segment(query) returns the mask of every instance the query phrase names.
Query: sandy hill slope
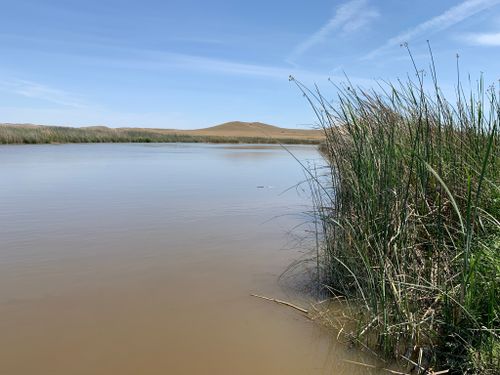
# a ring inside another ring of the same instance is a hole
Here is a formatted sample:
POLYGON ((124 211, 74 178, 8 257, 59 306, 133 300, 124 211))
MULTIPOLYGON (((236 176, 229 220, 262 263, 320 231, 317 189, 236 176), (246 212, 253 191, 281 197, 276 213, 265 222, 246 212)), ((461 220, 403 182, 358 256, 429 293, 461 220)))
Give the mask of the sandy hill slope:
POLYGON ((198 129, 205 131, 229 132, 252 131, 257 131, 278 132, 284 129, 275 126, 266 124, 258 122, 249 122, 234 121, 228 122, 222 124, 207 128, 203 129, 198 129))
POLYGON ((234 121, 203 129, 193 130, 186 131, 193 134, 220 136, 247 137, 259 137, 282 138, 318 139, 323 139, 323 133, 318 130, 312 130, 290 129, 283 128, 258 122, 244 122, 234 121))

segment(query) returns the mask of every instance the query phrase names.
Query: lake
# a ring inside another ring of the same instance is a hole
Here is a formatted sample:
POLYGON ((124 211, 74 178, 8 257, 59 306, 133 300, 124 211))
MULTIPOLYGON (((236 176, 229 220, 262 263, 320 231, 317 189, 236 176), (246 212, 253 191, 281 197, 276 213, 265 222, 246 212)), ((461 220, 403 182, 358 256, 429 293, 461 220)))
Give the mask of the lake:
MULTIPOLYGON (((307 237, 304 212, 311 208, 307 190, 293 187, 306 177, 299 164, 280 146, 181 144, 80 144, 64 145, 0 146, 0 374, 16 375, 141 374, 343 374, 366 373, 366 369, 344 360, 363 361, 363 355, 339 343, 332 334, 294 309, 252 297, 251 293, 298 302, 307 307, 304 295, 300 296, 292 282, 278 280, 289 265, 310 250, 301 240, 307 237)), ((322 162, 314 146, 290 146, 290 150, 302 161, 322 162)))

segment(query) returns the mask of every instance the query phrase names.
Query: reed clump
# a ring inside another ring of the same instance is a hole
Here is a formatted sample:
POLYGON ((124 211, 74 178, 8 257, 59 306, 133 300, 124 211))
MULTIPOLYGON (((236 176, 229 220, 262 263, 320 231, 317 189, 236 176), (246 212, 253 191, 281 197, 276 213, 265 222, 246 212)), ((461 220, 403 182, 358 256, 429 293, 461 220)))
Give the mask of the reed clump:
POLYGON ((326 100, 318 90, 311 90, 292 78, 313 107, 326 136, 326 141, 321 148, 330 165, 330 182, 317 187, 322 196, 317 206, 324 238, 320 255, 321 282, 332 294, 345 297, 352 309, 350 316, 355 322, 349 334, 354 341, 409 364, 418 373, 431 373, 431 368, 448 370, 452 373, 500 374, 500 141, 499 137, 500 109, 497 89, 493 86, 486 89, 481 78, 466 95, 459 81, 454 104, 447 101, 439 88, 433 63, 428 84, 421 71, 416 69, 416 79, 381 85, 377 90, 364 90, 348 84, 337 86, 338 98, 333 102, 326 100))

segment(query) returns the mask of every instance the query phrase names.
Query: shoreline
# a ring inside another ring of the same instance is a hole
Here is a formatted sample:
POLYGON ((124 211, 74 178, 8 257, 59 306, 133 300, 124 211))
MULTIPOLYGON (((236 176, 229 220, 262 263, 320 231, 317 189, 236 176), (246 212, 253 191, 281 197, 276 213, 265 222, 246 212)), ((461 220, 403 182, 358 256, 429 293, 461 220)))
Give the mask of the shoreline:
POLYGON ((39 125, 9 124, 0 124, 0 144, 56 144, 89 143, 211 143, 216 144, 220 143, 235 144, 319 144, 324 140, 323 133, 318 130, 287 129, 260 123, 231 122, 209 128, 192 130, 125 128, 92 127, 84 128, 39 125))

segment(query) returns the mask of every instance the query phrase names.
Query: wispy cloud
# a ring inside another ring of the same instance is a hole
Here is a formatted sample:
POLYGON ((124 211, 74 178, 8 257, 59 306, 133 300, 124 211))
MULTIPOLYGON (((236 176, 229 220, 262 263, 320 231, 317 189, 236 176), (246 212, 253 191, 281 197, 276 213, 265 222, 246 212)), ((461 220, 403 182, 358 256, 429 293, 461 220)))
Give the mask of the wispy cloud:
MULTIPOLYGON (((181 68, 196 71, 206 71, 228 75, 234 75, 251 76, 276 79, 286 79, 291 75, 301 76, 311 80, 326 79, 329 75, 304 70, 294 69, 278 66, 255 64, 193 55, 160 52, 158 53, 151 53, 146 61, 142 61, 142 63, 152 64, 152 66, 181 68)), ((141 65, 141 61, 136 61, 141 65)))
POLYGON ((204 37, 190 36, 171 36, 167 38, 169 41, 186 43, 201 44, 217 45, 221 45, 226 43, 224 40, 220 39, 204 37))
POLYGON ((60 105, 66 107, 81 108, 85 107, 84 103, 73 95, 65 91, 53 88, 37 82, 19 79, 0 80, 0 90, 30 98, 34 98, 60 105))
POLYGON ((441 14, 421 23, 415 27, 399 34, 387 40, 386 43, 367 54, 363 59, 372 59, 391 48, 404 42, 408 42, 415 38, 445 30, 471 17, 500 3, 500 0, 466 0, 457 5, 450 8, 441 14))
MULTIPOLYGON (((320 71, 301 69, 283 64, 264 64, 191 54, 162 50, 131 47, 121 45, 101 39, 86 43, 84 47, 93 47, 94 54, 84 53, 80 51, 67 51, 63 48, 46 48, 41 53, 49 55, 60 60, 70 59, 72 64, 111 67, 119 69, 160 70, 174 69, 216 74, 267 78, 275 80, 287 80, 290 75, 309 83, 321 81, 325 81, 329 78, 343 80, 343 76, 334 77, 336 73, 335 69, 320 71)), ((5 82, 0 80, 0 90, 14 92, 26 96, 38 97, 53 102, 79 105, 79 101, 72 95, 34 82, 24 81, 13 81, 5 82)), ((341 29, 345 32, 357 30, 365 25, 366 16, 359 15, 347 22, 343 22, 341 29)), ((60 41, 35 37, 29 37, 29 41, 66 45, 66 41, 60 41)), ((217 44, 226 41, 207 39, 189 39, 192 41, 217 44)), ((12 35, 0 33, 0 38, 18 38, 12 35)), ((358 4, 366 3, 366 0, 356 0, 346 4, 354 3, 358 4)), ((172 40, 182 41, 185 37, 173 37, 172 40)), ((347 12, 339 9, 337 13, 347 12)), ((351 12, 359 8, 351 8, 351 12)), ((352 80, 358 80, 354 76, 352 80)))
POLYGON ((153 50, 149 50, 129 49, 130 50, 122 50, 122 54, 118 57, 81 57, 79 61, 88 64, 111 67, 120 69, 155 70, 161 71, 174 69, 179 70, 190 71, 194 73, 208 73, 232 76, 244 76, 282 81, 287 80, 290 75, 294 76, 308 82, 326 81, 334 71, 315 71, 293 68, 283 65, 269 65, 238 61, 202 56, 178 53, 153 50))
POLYGON ((344 34, 352 33, 366 27, 370 22, 379 17, 379 13, 376 9, 369 5, 368 0, 352 0, 339 6, 334 15, 327 23, 301 43, 296 46, 287 60, 293 61, 299 57, 314 46, 323 42, 329 37, 332 32, 337 31, 344 34))
POLYGON ((171 112, 134 112, 126 109, 116 110, 106 108, 99 106, 85 108, 63 107, 55 107, 51 108, 45 107, 15 106, 2 106, 0 103, 0 112, 1 114, 0 123, 26 123, 65 126, 89 126, 102 125, 112 127, 147 127, 170 128, 188 128, 194 124, 187 120, 194 117, 191 113, 171 112))
POLYGON ((468 34, 464 35, 462 39, 467 43, 474 45, 485 46, 500 46, 500 32, 495 33, 476 33, 468 34))
MULTIPOLYGON (((145 70, 169 70, 171 69, 191 71, 195 73, 210 73, 224 75, 245 76, 257 78, 269 79, 280 81, 288 80, 290 75, 308 84, 320 82, 327 82, 328 78, 337 81, 345 81, 345 75, 339 74, 338 69, 326 71, 315 71, 303 69, 292 68, 281 65, 267 65, 257 64, 193 55, 150 50, 131 50, 126 58, 107 58, 107 57, 88 60, 88 63, 103 65, 119 68, 145 70)), ((373 82, 369 79, 361 77, 349 76, 351 82, 361 85, 366 85, 373 82)))

